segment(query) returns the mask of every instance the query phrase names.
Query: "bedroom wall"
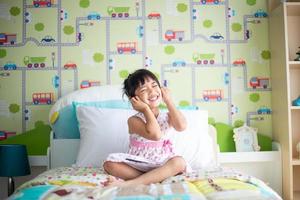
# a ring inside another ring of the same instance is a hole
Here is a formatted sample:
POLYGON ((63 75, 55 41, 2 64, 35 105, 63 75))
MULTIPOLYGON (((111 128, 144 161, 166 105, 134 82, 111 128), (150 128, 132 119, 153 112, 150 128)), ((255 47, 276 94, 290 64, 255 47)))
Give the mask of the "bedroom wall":
POLYGON ((187 0, 129 0, 125 1, 117 0, 112 1, 106 0, 48 0, 48 5, 35 5, 29 0, 0 0, 0 80, 0 130, 12 135, 20 134, 38 127, 42 124, 48 124, 48 112, 56 99, 75 90, 95 85, 118 84, 131 72, 139 68, 146 68, 154 72, 162 82, 170 88, 177 104, 182 106, 189 105, 209 110, 210 120, 234 126, 244 122, 251 126, 258 127, 260 133, 271 136, 271 87, 269 60, 267 0, 226 0, 206 2, 187 0), (39 100, 43 94, 48 95, 45 101, 35 105, 36 96, 39 100), (123 17, 112 17, 113 13, 122 13, 123 17), (47 101, 53 97, 53 101, 48 106, 47 101), (39 63, 35 68, 34 63, 39 63))

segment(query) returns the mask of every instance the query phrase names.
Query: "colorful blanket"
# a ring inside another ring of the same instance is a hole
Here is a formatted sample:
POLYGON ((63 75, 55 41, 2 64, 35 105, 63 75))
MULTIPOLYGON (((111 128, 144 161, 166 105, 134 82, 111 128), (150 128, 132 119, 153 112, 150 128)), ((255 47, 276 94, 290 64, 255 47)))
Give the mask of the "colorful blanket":
POLYGON ((159 184, 144 185, 140 185, 136 187, 121 188, 115 187, 104 187, 104 183, 108 176, 99 168, 90 168, 64 167, 62 168, 53 169, 43 173, 34 179, 22 185, 16 191, 8 200, 28 199, 32 200, 36 199, 40 200, 44 200, 97 199, 134 200, 216 200, 281 200, 282 198, 274 192, 274 191, 261 181, 251 176, 241 174, 232 170, 225 170, 222 168, 218 168, 211 170, 200 170, 190 173, 172 177, 159 184))

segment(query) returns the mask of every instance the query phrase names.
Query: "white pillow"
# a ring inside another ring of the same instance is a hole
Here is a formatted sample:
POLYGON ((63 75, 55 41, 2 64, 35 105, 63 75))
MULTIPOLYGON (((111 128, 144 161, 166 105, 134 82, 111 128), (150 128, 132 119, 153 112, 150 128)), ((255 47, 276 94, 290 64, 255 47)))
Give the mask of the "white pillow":
POLYGON ((108 154, 112 153, 123 152, 127 152, 129 144, 128 126, 127 123, 128 118, 136 113, 136 111, 127 109, 115 109, 101 108, 90 106, 78 106, 76 109, 76 113, 79 127, 80 135, 80 146, 77 158, 76 165, 82 167, 89 166, 102 167, 103 161, 107 158, 108 154))
POLYGON ((175 152, 180 155, 184 157, 184 158, 190 165, 194 169, 204 168, 215 167, 217 164, 213 140, 208 133, 208 115, 207 111, 199 110, 181 110, 186 119, 187 123, 187 128, 182 132, 178 132, 173 129, 171 131, 175 132, 172 136, 175 152))

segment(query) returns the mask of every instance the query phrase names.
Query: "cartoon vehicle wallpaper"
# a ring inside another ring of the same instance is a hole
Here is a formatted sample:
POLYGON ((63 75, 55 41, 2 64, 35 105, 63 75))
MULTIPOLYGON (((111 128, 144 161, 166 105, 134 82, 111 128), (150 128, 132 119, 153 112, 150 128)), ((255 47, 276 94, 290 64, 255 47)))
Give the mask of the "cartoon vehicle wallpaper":
MULTIPOLYGON (((1 7, 0 56, 0 129, 20 134, 35 128, 35 122, 42 121, 48 126, 48 113, 55 101, 73 91, 103 85, 121 84, 128 75, 138 68, 145 68, 153 72, 161 83, 167 85, 176 99, 176 106, 182 105, 195 106, 208 110, 210 115, 215 121, 233 125, 239 120, 252 123, 249 113, 257 113, 260 106, 264 105, 272 111, 271 104, 272 84, 270 76, 270 65, 269 58, 261 56, 263 52, 269 52, 269 41, 260 39, 268 37, 268 17, 266 0, 258 0, 253 6, 244 1, 241 6, 241 1, 223 0, 175 1, 171 0, 151 1, 121 1, 101 0, 101 4, 95 0, 83 1, 30 0, 26 1, 7 1, 8 8, 1 7), (9 12, 12 7, 18 8, 20 14, 9 12), (260 95, 255 102, 249 96, 256 94, 260 95), (26 109, 31 111, 30 117, 23 114, 26 109), (239 109, 232 114, 231 105, 239 109), (9 110, 9 105, 20 108, 15 110, 9 110), (241 28, 235 30, 233 24, 241 28), (17 127, 12 121, 17 120, 17 127)), ((272 123, 263 115, 264 119, 257 123, 269 130, 272 123)), ((262 113, 268 112, 261 109, 262 113)))

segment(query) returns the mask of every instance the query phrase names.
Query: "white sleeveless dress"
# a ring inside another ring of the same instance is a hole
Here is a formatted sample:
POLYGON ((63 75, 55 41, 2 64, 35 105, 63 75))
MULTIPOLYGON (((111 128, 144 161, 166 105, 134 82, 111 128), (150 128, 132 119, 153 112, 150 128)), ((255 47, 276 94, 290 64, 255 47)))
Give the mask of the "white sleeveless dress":
MULTIPOLYGON (((161 131, 163 135, 161 139, 157 141, 147 139, 137 134, 133 133, 129 135, 130 139, 129 147, 129 151, 126 153, 113 153, 109 155, 106 161, 118 162, 122 162, 127 164, 134 168, 140 170, 138 171, 146 172, 159 167, 165 164, 169 160, 174 157, 179 156, 174 153, 173 149, 173 145, 170 139, 170 136, 168 131, 170 128, 168 121, 168 113, 160 113, 157 118, 161 131)), ((145 123, 145 116, 141 113, 137 113, 135 116, 140 117, 145 123)), ((191 169, 190 168, 187 164, 187 169, 191 169)))

